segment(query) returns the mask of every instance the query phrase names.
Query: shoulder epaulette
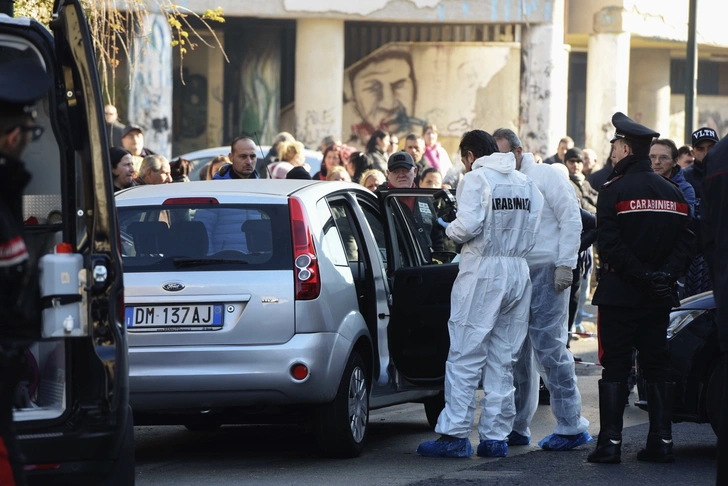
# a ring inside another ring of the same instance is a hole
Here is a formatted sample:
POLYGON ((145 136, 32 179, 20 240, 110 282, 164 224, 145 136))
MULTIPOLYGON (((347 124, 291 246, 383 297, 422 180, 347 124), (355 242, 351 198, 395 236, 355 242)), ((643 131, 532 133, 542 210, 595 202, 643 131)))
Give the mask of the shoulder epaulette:
POLYGON ((604 183, 604 184, 600 187, 605 188, 623 177, 623 175, 619 175, 604 183))

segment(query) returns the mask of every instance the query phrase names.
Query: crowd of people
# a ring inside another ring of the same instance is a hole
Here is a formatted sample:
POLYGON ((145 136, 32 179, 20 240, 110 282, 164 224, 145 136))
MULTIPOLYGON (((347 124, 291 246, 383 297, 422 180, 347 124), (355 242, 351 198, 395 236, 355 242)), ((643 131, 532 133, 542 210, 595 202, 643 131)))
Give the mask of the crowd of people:
MULTIPOLYGON (((630 389, 630 375, 638 349, 649 402, 650 429, 646 446, 638 455, 639 461, 674 462, 670 424, 674 384, 669 382, 666 333, 670 310, 681 298, 711 289, 708 267, 699 236, 706 155, 720 139, 714 129, 704 127, 692 133, 692 146, 681 146, 617 112, 612 121, 616 130, 609 157, 601 164, 596 150, 577 148, 568 136, 560 140, 556 153, 545 159, 524 151, 518 135, 506 127, 490 133, 479 130, 468 131, 459 143, 460 161, 454 163, 438 141, 437 126, 427 123, 420 134, 407 134, 401 151, 396 136, 381 130, 374 131, 363 153, 330 136, 321 141, 322 162, 315 175, 306 163, 303 144, 284 131, 277 136, 268 154, 258 160, 254 140, 243 135, 232 141, 230 154, 218 156, 201 169, 200 179, 300 179, 355 182, 375 193, 390 188, 448 188, 457 190, 458 217, 445 221, 430 201, 408 204, 425 255, 443 251, 448 243, 460 249, 460 271, 452 290, 449 355, 446 367, 445 406, 435 429, 442 437, 421 444, 417 451, 424 456, 467 457, 474 453, 468 438, 475 416, 475 390, 481 382, 485 393, 481 403, 478 456, 505 457, 509 447, 531 444, 530 424, 538 405, 539 376, 548 389, 556 425, 552 433, 538 442, 544 450, 566 451, 591 442, 574 371, 578 358, 569 352, 571 328, 581 333, 582 307, 590 294, 591 272, 599 261, 601 279, 592 302, 600 307, 600 354, 603 373, 599 386, 601 431, 590 463, 620 463, 622 414, 630 389)), ((144 149, 142 128, 130 124, 120 132, 122 147, 111 148, 115 188, 189 180, 186 160, 169 161, 144 149)))

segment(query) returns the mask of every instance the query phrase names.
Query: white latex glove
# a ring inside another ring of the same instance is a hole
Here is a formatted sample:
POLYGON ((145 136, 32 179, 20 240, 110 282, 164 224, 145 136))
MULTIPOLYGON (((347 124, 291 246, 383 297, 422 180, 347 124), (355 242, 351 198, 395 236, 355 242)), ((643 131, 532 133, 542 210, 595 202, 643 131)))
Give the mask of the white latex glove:
POLYGON ((571 268, 564 266, 560 266, 555 268, 554 283, 555 291, 559 293, 570 287, 573 281, 573 272, 571 268))

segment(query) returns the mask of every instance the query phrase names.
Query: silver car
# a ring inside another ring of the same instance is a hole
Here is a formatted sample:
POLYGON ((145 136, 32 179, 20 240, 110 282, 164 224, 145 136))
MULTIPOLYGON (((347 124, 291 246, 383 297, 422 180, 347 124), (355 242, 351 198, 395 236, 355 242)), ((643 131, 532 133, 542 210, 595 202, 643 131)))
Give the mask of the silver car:
POLYGON ((282 180, 224 180, 136 187, 117 193, 116 200, 122 239, 127 330, 129 338, 130 398, 137 424, 183 424, 193 430, 253 420, 268 422, 278 415, 313 421, 324 453, 335 456, 357 456, 363 448, 367 432, 369 410, 407 402, 423 402, 429 422, 434 425, 443 406, 442 384, 449 345, 447 326, 452 285, 458 270, 454 253, 423 247, 417 234, 422 230, 408 212, 407 206, 436 213, 433 191, 414 189, 384 192, 379 198, 361 186, 347 183, 282 180))

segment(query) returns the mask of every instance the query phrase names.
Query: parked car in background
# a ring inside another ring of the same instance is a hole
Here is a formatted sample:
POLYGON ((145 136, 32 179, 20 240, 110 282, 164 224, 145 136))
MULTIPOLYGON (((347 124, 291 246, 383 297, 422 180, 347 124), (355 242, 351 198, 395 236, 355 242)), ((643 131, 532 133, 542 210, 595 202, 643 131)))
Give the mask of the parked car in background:
MULTIPOLYGON (((200 150, 181 155, 178 157, 192 161, 194 167, 190 176, 190 180, 195 181, 200 180, 200 169, 218 155, 228 155, 230 152, 230 145, 200 150)), ((313 150, 306 149, 304 153, 306 157, 306 162, 310 167, 310 174, 313 175, 319 172, 321 163, 323 157, 321 152, 313 150)), ((264 146, 258 146, 258 158, 264 158, 267 154, 271 147, 264 144, 264 146)))
POLYGON ((189 182, 181 195, 175 185, 140 186, 117 192, 116 199, 122 237, 126 315, 129 344, 131 401, 138 424, 183 424, 190 430, 283 417, 314 424, 322 450, 328 455, 351 457, 362 452, 368 428, 368 410, 408 402, 423 402, 428 419, 433 426, 444 405, 442 389, 449 343, 450 292, 459 267, 452 261, 456 253, 433 252, 431 261, 417 242, 415 224, 401 198, 416 196, 422 205, 437 192, 417 189, 385 191, 380 199, 358 184, 292 180, 226 180, 189 182))
MULTIPOLYGON (((683 422, 710 423, 717 434, 720 408, 721 386, 724 381, 719 344, 715 302, 712 292, 705 292, 683 300, 678 308, 672 310, 667 334, 668 346, 671 357, 671 378, 676 384, 673 417, 673 422, 683 422)), ((639 358, 638 356, 637 379, 639 399, 635 404, 645 411, 648 406, 644 380, 639 371, 639 358)))

